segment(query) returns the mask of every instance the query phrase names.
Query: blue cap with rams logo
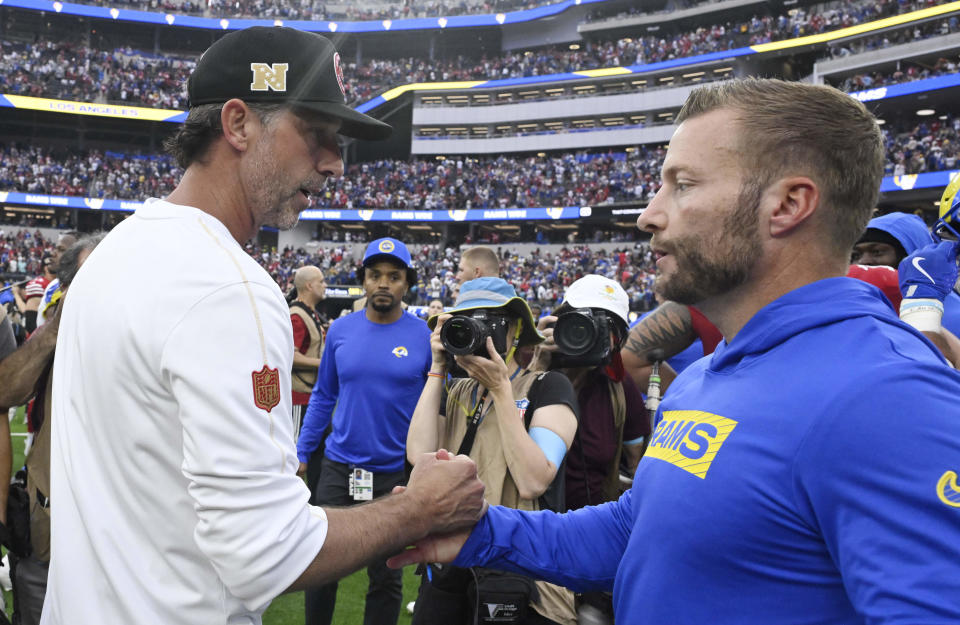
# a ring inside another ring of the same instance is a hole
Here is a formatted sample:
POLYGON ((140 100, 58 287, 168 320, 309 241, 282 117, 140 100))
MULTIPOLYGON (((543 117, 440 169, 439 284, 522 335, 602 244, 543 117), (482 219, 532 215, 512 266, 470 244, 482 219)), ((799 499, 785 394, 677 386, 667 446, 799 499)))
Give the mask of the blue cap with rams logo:
POLYGON ((385 237, 371 242, 368 246, 365 253, 362 264, 366 267, 375 262, 382 260, 391 260, 395 262, 399 262, 403 267, 410 267, 411 261, 411 256, 405 244, 398 240, 390 237, 385 237))
POLYGON ((340 134, 353 138, 381 140, 390 136, 393 127, 374 118, 359 112, 346 105, 346 96, 340 56, 333 44, 324 36, 287 27, 255 26, 229 33, 217 41, 204 52, 188 80, 187 90, 190 108, 205 104, 222 104, 234 98, 249 102, 288 104, 323 113, 341 121, 340 134))

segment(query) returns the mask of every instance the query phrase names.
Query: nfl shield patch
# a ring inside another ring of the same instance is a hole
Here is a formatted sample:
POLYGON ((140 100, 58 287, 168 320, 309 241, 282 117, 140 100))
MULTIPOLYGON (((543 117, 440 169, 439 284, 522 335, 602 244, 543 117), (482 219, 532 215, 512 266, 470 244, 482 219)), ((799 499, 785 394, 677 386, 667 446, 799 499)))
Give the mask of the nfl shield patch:
POLYGON ((521 420, 525 420, 525 414, 529 405, 529 399, 525 398, 519 400, 515 400, 515 403, 519 411, 521 420))
POLYGON ((280 401, 280 395, 279 374, 276 368, 271 369, 265 364, 261 370, 252 372, 254 402, 257 407, 262 409, 269 413, 280 401))

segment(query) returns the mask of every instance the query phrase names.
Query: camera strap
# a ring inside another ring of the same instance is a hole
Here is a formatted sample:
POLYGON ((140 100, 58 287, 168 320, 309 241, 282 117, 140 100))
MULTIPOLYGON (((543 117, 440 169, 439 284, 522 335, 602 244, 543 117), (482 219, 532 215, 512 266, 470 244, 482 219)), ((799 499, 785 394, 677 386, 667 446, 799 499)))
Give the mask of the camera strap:
MULTIPOLYGON (((477 430, 485 415, 485 411, 482 408, 488 394, 488 389, 484 388, 478 402, 477 395, 479 384, 473 388, 471 395, 471 402, 473 405, 473 409, 467 416, 468 421, 467 428, 459 449, 456 455, 468 455, 472 449, 474 442, 477 430)), ((518 366, 516 370, 509 378, 511 382, 520 372, 523 368, 518 366)))
POLYGON ((483 416, 481 409, 488 393, 486 387, 477 402, 477 387, 474 387, 471 397, 471 401, 474 405, 471 413, 467 416, 468 422, 466 431, 457 454, 460 455, 469 455, 475 439, 476 433, 483 416))

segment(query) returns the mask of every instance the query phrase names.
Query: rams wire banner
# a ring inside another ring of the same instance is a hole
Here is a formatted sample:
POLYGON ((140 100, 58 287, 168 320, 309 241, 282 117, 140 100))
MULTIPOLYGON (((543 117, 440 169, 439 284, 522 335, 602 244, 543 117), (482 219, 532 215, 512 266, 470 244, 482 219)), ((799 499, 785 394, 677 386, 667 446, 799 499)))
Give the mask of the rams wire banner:
MULTIPOLYGON (((467 222, 484 221, 539 220, 569 220, 593 216, 593 209, 589 206, 568 206, 563 207, 509 208, 436 210, 344 209, 309 209, 301 212, 301 220, 349 221, 467 222)), ((41 207, 120 211, 135 211, 144 204, 140 201, 36 194, 0 191, 0 205, 7 204, 41 207)), ((922 189, 943 189, 960 169, 899 176, 888 176, 883 179, 880 191, 884 193, 922 189)), ((619 210, 614 209, 614 214, 631 214, 639 212, 639 207, 619 210)))

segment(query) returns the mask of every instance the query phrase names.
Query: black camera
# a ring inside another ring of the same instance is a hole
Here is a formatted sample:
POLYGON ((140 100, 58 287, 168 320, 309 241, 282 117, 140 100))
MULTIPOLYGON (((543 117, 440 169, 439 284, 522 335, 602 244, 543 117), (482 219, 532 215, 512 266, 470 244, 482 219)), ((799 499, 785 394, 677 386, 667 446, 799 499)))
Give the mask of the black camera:
POLYGON ((551 362, 552 368, 591 367, 608 364, 612 356, 611 333, 611 322, 605 313, 588 308, 580 308, 560 313, 554 327, 554 340, 559 350, 554 353, 551 362))
POLYGON ((440 336, 444 348, 450 355, 468 355, 472 354, 489 358, 486 342, 488 336, 493 338, 494 348, 500 354, 507 352, 507 338, 510 320, 508 315, 494 313, 483 309, 479 309, 468 314, 460 314, 450 317, 442 326, 440 336))

